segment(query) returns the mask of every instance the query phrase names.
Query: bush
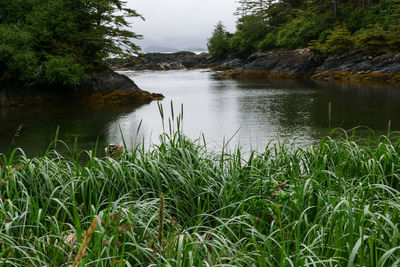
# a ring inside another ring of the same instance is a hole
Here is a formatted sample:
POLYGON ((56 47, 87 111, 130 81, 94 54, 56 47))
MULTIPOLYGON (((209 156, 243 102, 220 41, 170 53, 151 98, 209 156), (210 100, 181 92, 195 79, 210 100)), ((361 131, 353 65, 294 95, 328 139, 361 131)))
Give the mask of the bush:
POLYGON ((2 76, 8 76, 17 75, 21 81, 35 78, 38 74, 40 70, 38 56, 28 44, 33 38, 30 33, 16 25, 5 25, 0 25, 0 60, 3 64, 4 72, 2 76))
POLYGON ((327 40, 328 36, 332 34, 332 29, 327 29, 323 31, 322 31, 319 36, 318 38, 318 42, 323 43, 327 40))
POLYGON ((232 37, 230 41, 230 54, 237 57, 246 57, 257 50, 258 44, 261 40, 262 41, 267 33, 267 31, 261 20, 259 16, 252 15, 254 16, 246 16, 239 19, 237 26, 237 31, 232 37))
POLYGON ((356 48, 361 51, 368 54, 378 54, 388 52, 391 50, 395 50, 396 46, 398 46, 398 42, 396 42, 396 36, 398 40, 398 35, 386 30, 381 29, 383 28, 373 27, 375 28, 370 28, 366 30, 360 34, 356 37, 356 48))
POLYGON ((258 50, 263 51, 268 51, 273 49, 276 48, 276 34, 271 32, 269 33, 268 33, 264 39, 264 40, 261 41, 258 46, 258 50))
POLYGON ((297 18, 288 23, 278 32, 277 37, 276 45, 282 48, 289 49, 293 49, 305 47, 312 39, 316 39, 319 34, 319 28, 318 21, 314 15, 305 15, 307 16, 297 18))
POLYGON ((252 40, 244 36, 243 32, 236 32, 229 41, 230 55, 237 57, 244 58, 255 52, 256 48, 256 43, 252 40))
POLYGON ((46 71, 45 78, 50 82, 69 86, 70 85, 78 85, 85 77, 84 69, 81 65, 77 64, 73 58, 69 56, 60 57, 62 56, 56 56, 49 59, 45 64, 46 71))
POLYGON ((325 43, 321 46, 321 50, 324 52, 331 54, 341 54, 349 51, 353 49, 354 45, 354 42, 350 32, 347 28, 343 27, 337 27, 332 33, 332 34, 328 36, 325 43))

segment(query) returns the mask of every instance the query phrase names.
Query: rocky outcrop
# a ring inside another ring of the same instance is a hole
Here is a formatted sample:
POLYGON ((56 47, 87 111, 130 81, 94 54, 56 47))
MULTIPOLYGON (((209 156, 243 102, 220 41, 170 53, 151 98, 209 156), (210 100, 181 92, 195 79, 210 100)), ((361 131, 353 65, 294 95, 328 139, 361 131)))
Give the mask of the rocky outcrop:
POLYGON ((400 54, 382 55, 377 56, 365 55, 358 53, 351 53, 339 56, 325 57, 314 53, 307 49, 297 50, 278 52, 271 52, 263 54, 255 54, 248 58, 249 63, 241 67, 223 72, 219 75, 226 77, 241 79, 265 78, 270 79, 283 79, 292 78, 297 79, 301 78, 328 81, 362 82, 362 81, 382 83, 382 82, 400 84, 400 54))
POLYGON ((317 57, 310 50, 306 49, 302 49, 300 50, 296 50, 277 52, 271 52, 263 54, 255 54, 249 57, 250 62, 242 67, 241 70, 266 71, 284 72, 301 73, 311 73, 318 67, 320 63, 317 57))
POLYGON ((256 53, 245 59, 231 58, 223 60, 215 60, 209 54, 205 53, 199 55, 189 52, 181 52, 165 54, 161 53, 149 53, 144 55, 141 63, 137 63, 138 59, 134 62, 119 64, 115 62, 110 62, 114 68, 138 70, 168 70, 202 68, 211 68, 220 72, 220 76, 238 79, 310 79, 325 81, 358 81, 400 83, 400 54, 370 56, 359 53, 350 53, 343 55, 330 57, 315 53, 307 49, 299 49, 295 50, 270 52, 266 53, 256 53))
POLYGON ((122 105, 137 106, 148 103, 154 100, 159 100, 164 98, 161 94, 153 94, 142 90, 130 79, 124 75, 119 74, 109 69, 95 73, 81 85, 67 88, 54 85, 28 85, 15 80, 0 81, 0 106, 18 106, 43 105, 52 105, 62 103, 93 105, 104 107, 116 105, 122 105))
POLYGON ((297 79, 300 78, 310 77, 315 70, 319 65, 323 59, 317 56, 308 49, 303 49, 299 50, 295 50, 278 52, 258 53, 251 55, 248 59, 248 63, 240 67, 221 73, 221 76, 242 79, 276 78, 280 79, 293 78, 297 79))
POLYGON ((322 65, 318 67, 312 77, 313 79, 327 81, 368 81, 379 82, 400 83, 400 54, 374 56, 370 56, 359 54, 346 54, 348 55, 335 56, 327 58, 322 65))
POLYGON ((170 53, 150 53, 144 54, 141 58, 134 61, 123 64, 119 64, 118 68, 122 69, 141 70, 177 70, 181 69, 202 68, 208 67, 212 60, 208 53, 197 54, 190 52, 182 52, 170 53))

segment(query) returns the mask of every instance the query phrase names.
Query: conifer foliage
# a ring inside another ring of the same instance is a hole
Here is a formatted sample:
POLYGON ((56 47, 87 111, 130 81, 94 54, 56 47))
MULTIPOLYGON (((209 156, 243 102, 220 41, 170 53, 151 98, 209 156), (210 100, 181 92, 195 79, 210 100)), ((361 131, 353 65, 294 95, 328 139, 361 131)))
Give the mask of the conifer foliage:
POLYGON ((125 7, 125 2, 118 0, 0 0, 0 79, 19 79, 30 84, 39 83, 45 83, 58 84, 66 86, 76 85, 82 82, 87 76, 103 67, 103 59, 110 55, 116 55, 128 57, 137 54, 139 49, 131 40, 141 37, 129 30, 127 17, 141 17, 136 11, 125 7))

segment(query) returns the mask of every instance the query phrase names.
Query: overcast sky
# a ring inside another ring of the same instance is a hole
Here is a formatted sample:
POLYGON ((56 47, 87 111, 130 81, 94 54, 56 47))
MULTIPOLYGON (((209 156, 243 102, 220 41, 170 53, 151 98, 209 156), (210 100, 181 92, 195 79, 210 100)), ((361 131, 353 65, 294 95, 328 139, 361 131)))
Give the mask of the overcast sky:
POLYGON ((187 41, 187 46, 193 46, 194 43, 199 42, 199 46, 205 47, 207 40, 210 36, 215 24, 221 20, 230 32, 234 31, 236 18, 233 14, 237 5, 234 0, 127 0, 127 6, 137 11, 145 17, 145 22, 134 18, 132 25, 132 30, 137 33, 144 35, 145 42, 141 43, 147 45, 154 41, 160 42, 165 41, 166 45, 174 44, 171 39, 182 40, 181 42, 187 41))

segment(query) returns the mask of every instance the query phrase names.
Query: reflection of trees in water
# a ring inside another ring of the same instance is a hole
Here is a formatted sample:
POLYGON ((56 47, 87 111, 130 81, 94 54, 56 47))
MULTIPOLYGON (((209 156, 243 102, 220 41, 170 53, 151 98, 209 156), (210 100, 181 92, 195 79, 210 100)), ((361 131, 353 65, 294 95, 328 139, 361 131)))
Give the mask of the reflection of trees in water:
POLYGON ((308 136, 312 139, 317 140, 328 133, 328 103, 332 102, 332 127, 341 127, 348 129, 361 125, 366 125, 379 132, 387 130, 388 120, 392 120, 392 130, 399 130, 400 124, 400 119, 397 115, 400 108, 400 89, 392 88, 365 87, 365 85, 354 86, 330 84, 300 83, 288 82, 284 83, 252 82, 236 82, 235 89, 238 93, 236 98, 241 122, 249 125, 251 130, 266 133, 275 131, 277 136, 308 136))
MULTIPOLYGON (((104 145, 105 139, 104 133, 108 124, 123 112, 132 111, 132 109, 126 110, 98 110, 79 106, 75 107, 71 106, 56 106, 58 107, 8 108, 3 108, 0 112, 0 119, 2 127, 0 129, 0 152, 9 153, 14 147, 22 147, 28 155, 40 154, 44 152, 50 143, 54 140, 57 127, 60 126, 59 139, 63 141, 72 147, 76 137, 78 140, 79 149, 92 149, 97 139, 104 145), (15 134, 16 130, 23 123, 23 128, 15 139, 13 144, 10 143, 15 134)), ((63 149, 62 144, 57 147, 63 149)))
MULTIPOLYGON (((311 120, 310 115, 312 107, 313 95, 315 90, 300 83, 288 82, 289 83, 245 82, 237 82, 230 88, 225 88, 232 90, 233 87, 236 103, 236 108, 238 111, 238 119, 243 130, 248 132, 249 135, 256 138, 260 141, 266 138, 270 139, 299 137, 300 142, 308 142, 314 138, 310 136, 310 129, 314 129, 310 125, 311 120)), ((218 89, 224 89, 223 87, 218 89)))
POLYGON ((367 88, 363 87, 331 86, 325 84, 321 86, 317 93, 314 107, 312 117, 316 125, 327 125, 328 103, 332 102, 332 127, 341 127, 348 129, 357 126, 364 125, 378 131, 387 129, 388 120, 392 120, 393 129, 398 129, 400 125, 400 119, 397 115, 400 110, 400 90, 393 88, 367 88))

